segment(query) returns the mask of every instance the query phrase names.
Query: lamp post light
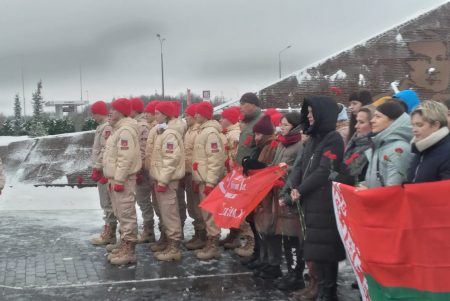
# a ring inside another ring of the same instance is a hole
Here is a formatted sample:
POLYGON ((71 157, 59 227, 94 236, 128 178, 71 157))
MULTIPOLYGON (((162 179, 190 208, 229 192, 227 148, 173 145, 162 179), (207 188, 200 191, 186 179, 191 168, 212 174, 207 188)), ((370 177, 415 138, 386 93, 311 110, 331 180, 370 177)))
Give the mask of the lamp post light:
POLYGON ((281 53, 288 49, 292 47, 291 45, 290 45, 286 47, 280 51, 279 50, 278 58, 279 60, 278 59, 279 71, 279 78, 281 78, 281 53))
POLYGON ((159 34, 157 34, 158 40, 159 38, 161 49, 161 69, 162 87, 162 96, 164 100, 164 72, 163 55, 163 43, 166 39, 165 38, 161 38, 161 35, 159 34))

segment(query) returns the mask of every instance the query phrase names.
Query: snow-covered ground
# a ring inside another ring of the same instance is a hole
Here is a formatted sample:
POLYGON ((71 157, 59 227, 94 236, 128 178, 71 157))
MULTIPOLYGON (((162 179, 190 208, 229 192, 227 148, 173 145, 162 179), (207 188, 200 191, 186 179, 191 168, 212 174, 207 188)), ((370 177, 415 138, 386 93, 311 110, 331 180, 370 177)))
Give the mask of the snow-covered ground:
POLYGON ((20 210, 71 210, 94 209, 100 209, 98 191, 96 187, 78 189, 80 188, 62 187, 34 187, 33 185, 17 184, 12 187, 8 186, 7 185, 0 196, 0 210, 9 210, 13 211, 20 210))
POLYGON ((33 139, 27 136, 0 136, 0 146, 6 146, 13 142, 21 141, 29 139, 33 139))

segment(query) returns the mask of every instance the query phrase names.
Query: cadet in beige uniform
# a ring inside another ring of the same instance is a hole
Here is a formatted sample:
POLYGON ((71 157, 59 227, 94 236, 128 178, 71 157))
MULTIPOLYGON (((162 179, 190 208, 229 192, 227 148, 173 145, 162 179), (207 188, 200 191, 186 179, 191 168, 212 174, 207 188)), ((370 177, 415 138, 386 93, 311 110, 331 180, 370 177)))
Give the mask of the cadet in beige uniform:
MULTIPOLYGON (((151 190, 150 179, 148 173, 144 171, 144 167, 137 173, 136 201, 139 206, 142 213, 143 223, 143 231, 139 238, 139 243, 155 242, 154 225, 154 214, 151 199, 151 190)), ((147 115, 144 111, 144 103, 139 97, 131 99, 132 110, 130 116, 136 120, 138 124, 138 134, 142 163, 145 159, 145 150, 150 129, 150 125, 147 121, 147 115)))
POLYGON ((120 224, 120 231, 121 238, 120 245, 117 252, 111 253, 108 258, 112 264, 119 265, 136 262, 135 249, 135 245, 137 241, 137 222, 135 202, 136 182, 136 173, 140 171, 142 166, 138 134, 138 127, 137 122, 133 119, 128 117, 131 113, 131 102, 127 99, 121 98, 112 102, 112 116, 110 122, 113 128, 113 135, 108 139, 103 159, 104 164, 103 171, 109 182, 113 208, 120 224))
POLYGON ((192 104, 185 109, 185 117, 188 128, 186 134, 185 132, 184 140, 185 162, 186 174, 184 178, 186 197, 187 210, 189 215, 193 220, 193 224, 195 232, 193 237, 189 241, 185 243, 185 247, 189 250, 193 250, 202 249, 206 244, 207 237, 206 232, 206 226, 202 216, 201 210, 198 206, 200 202, 198 187, 194 190, 192 184, 193 180, 192 175, 193 152, 195 139, 199 132, 200 128, 199 124, 195 121, 196 108, 196 104, 192 104))
MULTIPOLYGON (((194 142, 193 163, 192 175, 194 180, 199 186, 200 199, 203 200, 223 178, 224 172, 225 153, 223 143, 221 137, 222 128, 218 122, 212 119, 213 115, 213 106, 208 102, 200 102, 196 108, 196 120, 200 126, 200 130, 194 142)), ((220 257, 219 243, 220 233, 220 229, 215 225, 212 214, 202 209, 203 218, 206 224, 207 236, 207 242, 205 247, 197 252, 197 257, 203 260, 207 260, 220 257)))
POLYGON ((154 143, 150 165, 150 173, 152 177, 156 182, 155 187, 156 195, 167 243, 165 248, 155 253, 157 259, 162 261, 181 260, 181 255, 180 245, 182 234, 182 230, 177 195, 179 180, 183 178, 185 174, 184 149, 182 134, 177 126, 175 107, 171 102, 159 102, 156 107, 157 134, 154 143))
MULTIPOLYGON (((184 229, 184 225, 187 218, 187 210, 185 196, 185 185, 184 181, 180 181, 179 189, 177 191, 177 196, 179 207, 182 229, 184 229)), ((181 134, 183 138, 186 132, 187 128, 187 127, 186 123, 181 119, 180 115, 181 105, 179 101, 174 101, 170 102, 174 105, 175 111, 175 122, 174 126, 181 134)), ((184 234, 182 234, 182 241, 184 238, 184 234)))
POLYGON ((102 232, 100 236, 90 240, 93 245, 97 245, 116 244, 116 236, 117 220, 113 210, 107 184, 108 180, 103 174, 103 156, 107 140, 110 136, 112 132, 112 129, 108 121, 108 109, 106 103, 103 101, 98 101, 91 105, 91 113, 93 114, 93 118, 98 125, 96 129, 93 146, 92 158, 93 162, 92 174, 91 177, 93 181, 97 182, 98 192, 99 190, 100 205, 104 213, 104 217, 103 217, 105 224, 102 232))
MULTIPOLYGON (((225 138, 225 150, 226 156, 225 167, 227 172, 230 172, 232 168, 236 165, 236 161, 237 147, 239 143, 240 131, 239 122, 239 117, 241 113, 239 107, 231 107, 223 110, 221 114, 221 119, 220 121, 223 129, 222 133, 224 134, 225 138)), ((241 246, 240 237, 240 229, 231 228, 229 233, 227 237, 219 242, 220 245, 224 246, 225 249, 235 249, 241 246)))

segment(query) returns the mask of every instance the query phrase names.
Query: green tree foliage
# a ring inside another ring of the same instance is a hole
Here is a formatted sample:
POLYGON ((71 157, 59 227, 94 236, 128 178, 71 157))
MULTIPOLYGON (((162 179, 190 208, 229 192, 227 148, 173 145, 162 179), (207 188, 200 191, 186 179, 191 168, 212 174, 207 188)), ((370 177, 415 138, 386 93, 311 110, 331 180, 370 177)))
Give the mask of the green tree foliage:
POLYGON ((82 131, 96 130, 97 125, 94 119, 92 118, 86 119, 82 127, 82 131))
POLYGON ((42 119, 43 111, 43 99, 41 94, 42 86, 42 81, 40 81, 37 83, 37 87, 36 92, 35 91, 32 95, 33 113, 33 118, 37 120, 41 120, 42 119))
POLYGON ((18 94, 15 95, 14 106, 14 119, 13 123, 14 131, 14 135, 21 135, 23 131, 22 130, 22 124, 23 122, 21 114, 22 111, 19 96, 18 94))

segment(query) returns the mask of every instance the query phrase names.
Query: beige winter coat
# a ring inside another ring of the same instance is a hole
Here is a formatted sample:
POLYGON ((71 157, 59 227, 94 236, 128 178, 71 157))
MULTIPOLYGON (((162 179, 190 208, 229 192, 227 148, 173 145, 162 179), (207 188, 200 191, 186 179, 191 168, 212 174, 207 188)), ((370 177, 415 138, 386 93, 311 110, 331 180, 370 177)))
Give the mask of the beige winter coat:
POLYGON ((181 135, 183 137, 186 132, 187 128, 187 126, 185 122, 180 118, 176 118, 171 120, 173 129, 177 130, 181 135))
POLYGON ((138 124, 138 135, 140 148, 142 163, 145 159, 145 155, 146 145, 150 129, 150 125, 148 124, 147 119, 144 113, 142 113, 134 117, 138 124))
POLYGON ((136 120, 128 117, 120 120, 113 129, 113 134, 107 141, 106 147, 103 158, 103 172, 106 177, 116 183, 123 184, 129 176, 138 172, 142 166, 142 160, 140 154, 140 149, 138 135, 138 126, 136 120))
POLYGON ((151 170, 150 169, 151 161, 151 157, 153 150, 153 146, 156 138, 157 132, 157 123, 155 122, 150 125, 150 128, 146 143, 145 153, 144 166, 147 171, 151 170))
POLYGON ((185 132, 184 140, 185 162, 185 167, 186 173, 192 173, 193 154, 195 138, 196 138, 200 130, 200 126, 196 122, 194 125, 188 128, 186 134, 185 132))
POLYGON ((241 131, 240 130, 239 123, 229 126, 224 132, 224 134, 226 138, 226 142, 225 149, 227 157, 230 161, 235 162, 236 158, 238 145, 239 143, 239 139, 241 131))
POLYGON ((101 170, 103 167, 103 156, 106 145, 107 139, 111 136, 112 132, 112 128, 109 123, 106 121, 103 123, 98 125, 96 129, 93 146, 92 151, 92 159, 94 168, 101 170))
POLYGON ((192 174, 195 181, 199 183, 209 184, 215 186, 220 181, 221 181, 224 174, 224 169, 225 155, 224 146, 221 137, 220 137, 222 129, 219 123, 214 120, 210 120, 200 125, 200 131, 195 139, 193 157, 193 164, 197 164, 197 170, 193 170, 192 174))
POLYGON ((1 159, 0 160, 0 191, 3 190, 3 189, 5 185, 5 179, 3 171, 3 165, 1 159))
POLYGON ((155 140, 151 157, 150 168, 150 176, 158 182, 158 183, 168 185, 171 181, 183 178, 185 174, 185 160, 183 138, 176 128, 176 120, 174 119, 168 122, 168 128, 162 131, 160 129, 157 133, 155 140))

